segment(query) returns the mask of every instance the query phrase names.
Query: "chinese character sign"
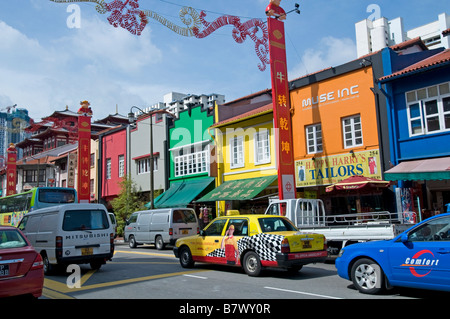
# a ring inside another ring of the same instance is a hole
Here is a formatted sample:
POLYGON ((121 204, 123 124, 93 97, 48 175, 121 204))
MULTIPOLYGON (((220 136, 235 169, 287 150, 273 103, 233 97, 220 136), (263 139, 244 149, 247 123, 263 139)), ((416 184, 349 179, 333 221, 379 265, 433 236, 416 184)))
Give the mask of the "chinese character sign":
POLYGON ((277 145, 277 152, 278 174, 279 178, 278 181, 279 195, 280 199, 295 198, 295 185, 294 178, 295 174, 294 163, 292 148, 291 125, 290 102, 286 60, 284 23, 278 19, 269 17, 268 21, 270 60, 271 69, 272 87, 273 111, 277 145))
POLYGON ((79 116, 78 119, 78 166, 77 190, 79 199, 79 202, 89 202, 90 198, 90 152, 91 130, 91 119, 92 111, 89 106, 90 105, 88 101, 81 102, 81 107, 78 111, 79 116))
POLYGON ((7 179, 6 196, 16 194, 16 178, 17 176, 16 169, 17 151, 14 144, 12 142, 7 150, 7 179))

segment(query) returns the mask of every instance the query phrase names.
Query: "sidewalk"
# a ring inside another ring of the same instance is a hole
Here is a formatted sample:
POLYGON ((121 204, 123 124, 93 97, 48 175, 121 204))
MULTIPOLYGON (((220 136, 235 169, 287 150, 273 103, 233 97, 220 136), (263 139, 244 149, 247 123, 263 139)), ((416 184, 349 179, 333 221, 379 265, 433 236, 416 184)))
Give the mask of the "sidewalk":
POLYGON ((122 237, 116 237, 114 240, 114 244, 118 245, 119 244, 125 244, 124 238, 122 237))

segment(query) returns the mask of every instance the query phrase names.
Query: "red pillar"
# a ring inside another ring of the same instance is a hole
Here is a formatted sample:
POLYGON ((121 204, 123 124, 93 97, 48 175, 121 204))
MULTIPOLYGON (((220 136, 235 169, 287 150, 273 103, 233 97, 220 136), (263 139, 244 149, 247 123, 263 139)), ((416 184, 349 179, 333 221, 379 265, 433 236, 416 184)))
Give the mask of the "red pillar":
POLYGON ((77 166, 78 170, 77 187, 78 197, 80 203, 89 203, 90 199, 90 161, 91 125, 91 120, 92 112, 89 106, 90 105, 88 101, 81 101, 81 107, 78 111, 79 116, 78 119, 78 159, 77 166))
POLYGON ((16 194, 16 188, 17 172, 16 167, 17 155, 17 151, 14 144, 12 142, 7 150, 7 179, 6 196, 16 194))
POLYGON ((292 138, 289 87, 287 72, 286 52, 284 24, 281 20, 269 17, 268 20, 269 46, 272 86, 273 109, 278 171, 278 181, 279 199, 288 199, 296 197, 295 178, 295 173, 292 138))

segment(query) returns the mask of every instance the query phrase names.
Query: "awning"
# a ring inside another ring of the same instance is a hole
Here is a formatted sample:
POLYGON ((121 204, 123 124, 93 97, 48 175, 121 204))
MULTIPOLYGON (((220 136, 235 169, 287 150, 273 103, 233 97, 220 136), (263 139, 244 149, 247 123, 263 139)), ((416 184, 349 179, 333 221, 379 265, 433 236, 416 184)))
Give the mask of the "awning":
POLYGON ((198 200, 196 202, 202 202, 224 200, 246 200, 254 198, 257 195, 274 181, 277 179, 277 175, 273 176, 269 176, 254 178, 229 181, 222 184, 206 195, 198 200))
POLYGON ((196 197, 212 183, 214 182, 214 178, 212 177, 205 178, 172 183, 169 189, 165 192, 156 198, 154 206, 156 208, 179 207, 186 207, 196 197))
POLYGON ((396 166, 389 170, 385 172, 384 177, 387 180, 443 180, 450 179, 450 157, 444 157, 438 158, 402 162, 396 166))
POLYGON ((326 187, 326 192, 345 191, 360 191, 358 190, 368 191, 385 188, 389 186, 391 182, 372 178, 355 175, 336 183, 326 187))

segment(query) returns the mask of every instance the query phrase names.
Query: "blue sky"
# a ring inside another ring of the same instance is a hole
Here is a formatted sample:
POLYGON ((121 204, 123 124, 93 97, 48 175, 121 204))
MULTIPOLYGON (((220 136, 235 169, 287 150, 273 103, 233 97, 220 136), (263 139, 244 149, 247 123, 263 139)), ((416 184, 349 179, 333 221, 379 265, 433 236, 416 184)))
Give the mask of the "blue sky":
MULTIPOLYGON (((81 100, 89 100, 96 120, 116 112, 116 104, 120 113, 126 115, 132 106, 147 107, 163 100, 163 95, 172 91, 190 94, 222 94, 229 101, 270 87, 270 66, 262 73, 258 68, 259 60, 255 52, 254 43, 249 39, 239 45, 232 37, 232 26, 225 26, 203 39, 180 36, 151 18, 140 36, 134 35, 122 28, 115 28, 107 20, 109 13, 101 14, 96 11, 96 3, 74 2, 78 7, 69 7, 70 3, 56 3, 49 0, 1 0, 0 5, 0 109, 13 104, 28 109, 32 118, 39 120, 57 110, 63 110, 67 104, 71 110, 76 111, 81 100), (74 23, 73 28, 68 21, 74 23)), ((338 65, 356 58, 355 34, 354 27, 355 23, 369 17, 372 13, 367 11, 368 5, 375 4, 380 8, 381 16, 391 19, 402 16, 407 30, 435 21, 440 13, 450 13, 448 0, 306 0, 302 1, 282 0, 281 5, 287 11, 293 9, 295 3, 300 3, 301 14, 290 13, 286 21, 288 70, 289 80, 328 67, 338 65)), ((253 18, 266 19, 264 11, 269 0, 139 0, 140 9, 153 11, 176 25, 182 26, 179 14, 182 7, 189 6, 206 12, 206 20, 210 22, 225 14, 241 17, 241 23, 253 18)), ((114 0, 103 0, 108 4, 114 0)))

